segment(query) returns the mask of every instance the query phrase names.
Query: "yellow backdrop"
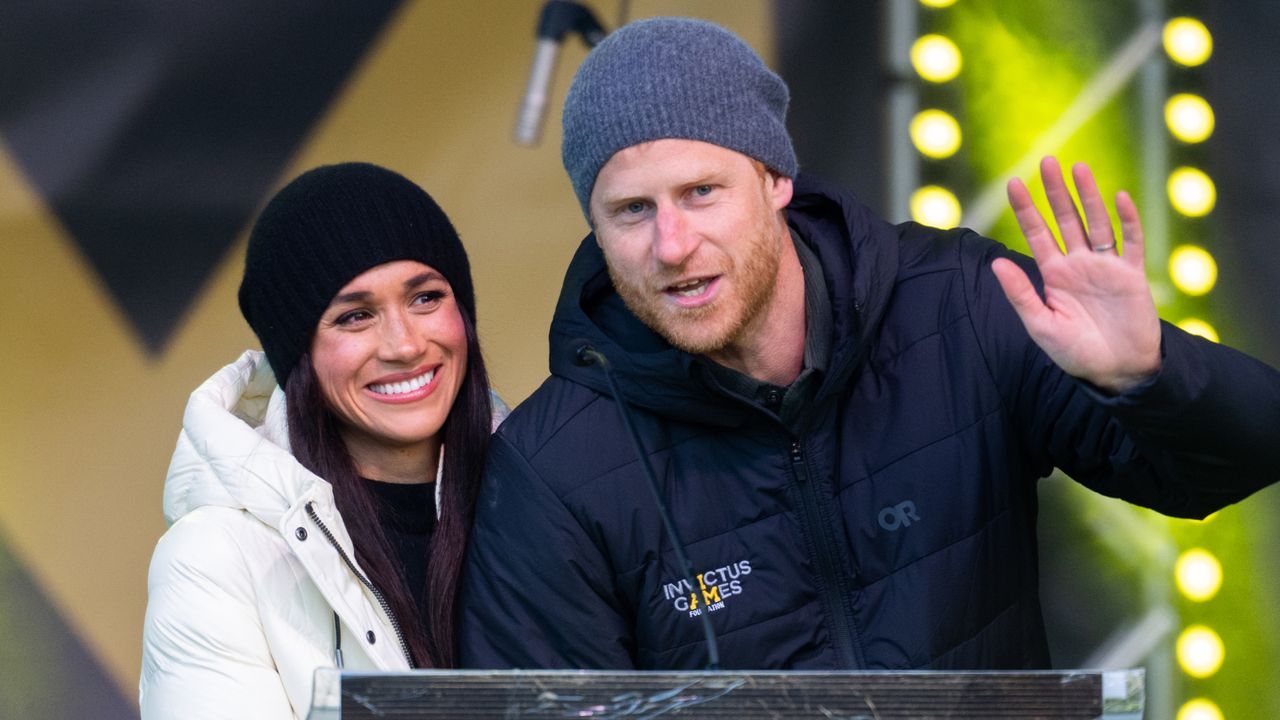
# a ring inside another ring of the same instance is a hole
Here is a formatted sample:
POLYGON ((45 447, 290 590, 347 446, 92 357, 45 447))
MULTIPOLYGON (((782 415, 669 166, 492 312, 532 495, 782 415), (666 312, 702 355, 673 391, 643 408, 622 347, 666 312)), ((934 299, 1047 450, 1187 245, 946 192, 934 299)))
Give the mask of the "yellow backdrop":
MULTIPOLYGON (((6 321, 0 363, 0 536, 129 699, 136 699, 147 565, 153 545, 163 531, 160 491, 188 392, 255 340, 239 314, 235 295, 241 272, 247 225, 161 356, 149 355, 96 276, 0 141, 0 302, 6 321)), ((585 50, 577 38, 566 41, 554 85, 553 109, 540 148, 520 148, 509 139, 531 59, 539 2, 507 0, 405 2, 303 143, 276 187, 312 165, 347 160, 365 160, 394 168, 426 187, 450 214, 470 252, 477 289, 482 340, 496 390, 512 405, 529 395, 546 373, 546 332, 565 266, 586 228, 559 162, 558 107, 585 50)), ((694 15, 722 23, 771 58, 769 4, 764 0, 638 0, 630 4, 632 17, 667 14, 694 15)), ((616 24, 617 2, 588 2, 609 28, 616 24)))

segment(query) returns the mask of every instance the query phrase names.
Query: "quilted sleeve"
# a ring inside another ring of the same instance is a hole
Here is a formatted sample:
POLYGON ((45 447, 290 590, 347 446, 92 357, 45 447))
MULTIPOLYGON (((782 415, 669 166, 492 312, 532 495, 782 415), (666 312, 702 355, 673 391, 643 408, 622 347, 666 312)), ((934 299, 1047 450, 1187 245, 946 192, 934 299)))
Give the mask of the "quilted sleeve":
POLYGON ((465 566, 461 607, 460 649, 463 666, 485 668, 603 668, 626 669, 633 667, 631 631, 610 584, 597 581, 612 576, 606 561, 577 520, 500 432, 493 440, 465 566))
POLYGON ((1177 517, 1203 517, 1276 481, 1280 457, 1280 372, 1249 356, 1162 323, 1162 368, 1147 383, 1115 397, 1062 371, 1030 339, 990 270, 991 260, 1002 255, 1020 264, 1039 288, 1040 280, 1032 260, 969 232, 959 242, 970 313, 986 362, 1011 414, 1025 454, 1044 475, 1055 465, 1090 489, 1177 517))
POLYGON ((263 632, 250 571, 230 528, 218 517, 196 512, 176 522, 157 544, 149 570, 147 606, 144 625, 140 699, 142 720, 288 719, 301 716, 306 710, 292 708, 263 632))

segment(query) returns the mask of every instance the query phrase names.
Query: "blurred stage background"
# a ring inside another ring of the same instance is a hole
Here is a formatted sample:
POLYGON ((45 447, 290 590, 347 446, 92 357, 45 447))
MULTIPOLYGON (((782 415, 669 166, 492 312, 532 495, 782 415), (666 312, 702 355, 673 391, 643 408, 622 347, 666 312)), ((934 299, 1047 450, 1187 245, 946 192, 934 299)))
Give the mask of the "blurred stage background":
MULTIPOLYGON (((188 392, 253 341, 235 300, 248 228, 260 204, 289 178, 316 164, 357 159, 388 165, 420 183, 442 203, 461 232, 475 268, 482 338, 497 391, 513 406, 534 389, 546 372, 546 330, 563 271, 586 227, 559 164, 558 106, 586 47, 577 37, 564 40, 542 143, 531 150, 512 143, 511 130, 530 67, 540 2, 520 0, 132 2, 18 0, 0 5, 0 297, 7 337, 0 343, 0 718, 134 718, 147 562, 162 531, 161 486, 188 392)), ((1163 317, 1218 334, 1224 342, 1280 365, 1280 138, 1280 8, 1271 2, 983 0, 846 2, 842 0, 595 0, 587 3, 609 30, 623 17, 688 14, 722 23, 756 47, 793 87, 791 125, 803 168, 849 185, 891 220, 921 213, 943 225, 960 220, 1016 247, 1024 247, 1003 204, 1002 183, 1013 172, 1029 180, 1040 153, 1092 163, 1105 194, 1130 189, 1149 227, 1149 271, 1163 317), (1196 17, 1212 42, 1212 54, 1196 63, 1197 26, 1165 44, 1166 20, 1196 17)), ((1150 718, 1280 718, 1280 519, 1280 492, 1275 487, 1202 523, 1173 521, 1089 494, 1057 477, 1042 482, 1041 549, 1046 614, 1057 667, 1146 666, 1150 718), (1198 715, 1182 708, 1195 697, 1209 700, 1221 714, 1198 715)))

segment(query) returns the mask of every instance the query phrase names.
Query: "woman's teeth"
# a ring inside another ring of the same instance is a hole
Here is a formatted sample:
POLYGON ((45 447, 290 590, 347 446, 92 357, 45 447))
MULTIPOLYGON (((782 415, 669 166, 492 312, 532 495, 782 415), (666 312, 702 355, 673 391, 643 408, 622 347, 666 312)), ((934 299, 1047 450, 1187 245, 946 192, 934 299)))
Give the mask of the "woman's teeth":
POLYGON ((436 371, 434 369, 424 374, 406 381, 384 384, 371 384, 369 387, 374 393, 386 395, 407 393, 418 389, 429 383, 434 377, 436 371))

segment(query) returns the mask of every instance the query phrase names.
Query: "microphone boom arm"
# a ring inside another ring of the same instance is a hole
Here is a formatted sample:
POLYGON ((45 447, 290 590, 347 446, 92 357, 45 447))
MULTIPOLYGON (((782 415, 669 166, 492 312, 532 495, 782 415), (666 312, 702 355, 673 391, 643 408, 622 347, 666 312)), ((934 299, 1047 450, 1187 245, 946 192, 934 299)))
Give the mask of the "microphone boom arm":
POLYGON ((534 146, 539 142, 548 104, 551 82, 556 66, 560 47, 566 35, 572 32, 580 35, 589 47, 595 47, 606 35, 603 27, 589 8, 571 0, 548 0, 541 12, 536 35, 537 40, 529 77, 518 113, 513 138, 516 143, 523 146, 534 146))

